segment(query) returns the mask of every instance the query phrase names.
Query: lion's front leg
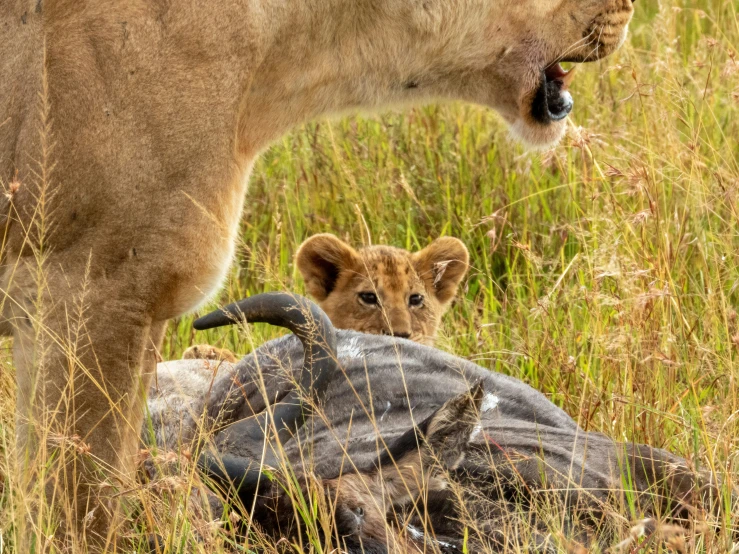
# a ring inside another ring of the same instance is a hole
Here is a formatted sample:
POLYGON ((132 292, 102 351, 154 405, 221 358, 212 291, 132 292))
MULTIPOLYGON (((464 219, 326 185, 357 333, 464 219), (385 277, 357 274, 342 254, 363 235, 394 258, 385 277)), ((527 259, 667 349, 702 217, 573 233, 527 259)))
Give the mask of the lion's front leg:
POLYGON ((76 552, 94 551, 116 542, 117 493, 133 484, 133 467, 143 415, 142 401, 156 366, 156 357, 166 324, 152 321, 146 301, 134 294, 149 287, 137 288, 130 283, 87 275, 84 264, 75 265, 67 258, 52 256, 44 266, 48 271, 42 286, 38 286, 36 274, 30 266, 18 273, 12 286, 14 305, 15 341, 14 354, 18 378, 17 443, 21 483, 38 509, 30 508, 32 526, 20 532, 20 552, 29 551, 23 541, 46 539, 48 529, 55 528, 59 537, 76 552))

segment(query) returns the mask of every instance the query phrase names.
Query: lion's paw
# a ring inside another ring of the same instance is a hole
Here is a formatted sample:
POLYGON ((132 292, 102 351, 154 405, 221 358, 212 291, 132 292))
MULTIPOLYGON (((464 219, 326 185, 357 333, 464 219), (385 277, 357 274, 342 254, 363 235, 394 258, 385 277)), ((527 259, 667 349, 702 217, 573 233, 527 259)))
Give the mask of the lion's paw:
POLYGON ((218 361, 223 361, 231 363, 236 363, 238 360, 235 354, 229 350, 215 347, 207 344, 202 344, 198 345, 194 345, 185 350, 181 359, 202 359, 218 361))

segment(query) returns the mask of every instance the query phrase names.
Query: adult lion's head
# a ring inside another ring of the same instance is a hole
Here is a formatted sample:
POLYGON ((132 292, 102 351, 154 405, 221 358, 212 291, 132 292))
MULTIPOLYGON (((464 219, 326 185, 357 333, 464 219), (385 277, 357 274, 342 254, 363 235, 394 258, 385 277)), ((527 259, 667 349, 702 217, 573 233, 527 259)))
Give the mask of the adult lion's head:
POLYGON ((446 69, 412 83, 420 91, 426 85, 429 94, 462 99, 492 107, 504 117, 517 137, 532 145, 545 145, 560 139, 565 129, 565 121, 573 107, 574 101, 568 89, 574 74, 562 69, 561 62, 586 62, 600 59, 617 50, 624 41, 633 12, 632 0, 425 0, 411 3, 420 5, 428 11, 429 32, 445 38, 440 42, 445 46, 435 53, 446 58, 446 69))
POLYGON ((568 88, 573 75, 563 70, 559 62, 585 62, 599 59, 615 51, 623 43, 633 11, 632 0, 316 0, 301 5, 272 44, 278 46, 261 67, 275 68, 258 77, 253 87, 246 120, 250 129, 270 127, 277 136, 297 122, 325 113, 365 108, 381 108, 389 104, 415 104, 442 99, 460 99, 492 107, 502 115, 519 138, 533 145, 546 145, 559 139, 564 132, 566 119, 574 104, 568 88))

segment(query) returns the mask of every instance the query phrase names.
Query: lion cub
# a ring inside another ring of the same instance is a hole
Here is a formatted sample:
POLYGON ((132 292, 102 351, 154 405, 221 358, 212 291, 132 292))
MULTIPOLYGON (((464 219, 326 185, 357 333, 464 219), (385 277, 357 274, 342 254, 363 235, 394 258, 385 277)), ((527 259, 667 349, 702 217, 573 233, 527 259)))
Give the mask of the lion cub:
MULTIPOLYGON (((468 270, 469 256, 467 248, 459 239, 443 236, 415 254, 401 248, 379 245, 355 249, 332 234, 318 234, 307 239, 300 247, 296 255, 296 265, 305 281, 307 290, 337 328, 354 330, 372 334, 383 334, 406 338, 428 345, 433 345, 441 319, 456 295, 458 287, 468 270)), ((187 349, 183 355, 185 359, 208 359, 233 362, 237 359, 233 352, 208 345, 196 345, 187 349)))
POLYGON ((373 334, 385 334, 406 338, 429 345, 433 344, 442 317, 456 295, 458 286, 467 271, 469 259, 468 251, 462 242, 452 237, 439 238, 425 248, 415 253, 389 246, 369 246, 356 250, 332 234, 320 234, 309 238, 300 247, 296 256, 297 266, 305 281, 307 291, 326 313, 337 328, 350 329, 373 334))

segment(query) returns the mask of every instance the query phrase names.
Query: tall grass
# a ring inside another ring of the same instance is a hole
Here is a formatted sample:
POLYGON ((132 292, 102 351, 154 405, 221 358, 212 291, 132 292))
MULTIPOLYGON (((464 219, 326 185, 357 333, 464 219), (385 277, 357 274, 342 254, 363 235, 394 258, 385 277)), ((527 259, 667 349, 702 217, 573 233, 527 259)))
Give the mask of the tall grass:
MULTIPOLYGON (((509 140, 506 129, 491 111, 468 105, 433 106, 397 114, 309 123, 283 139, 262 156, 254 171, 242 224, 236 263, 219 303, 270 290, 304 291, 292 260, 298 245, 314 232, 333 232, 357 244, 381 242, 416 250, 442 234, 459 236, 469 247, 473 268, 458 301, 445 321, 439 346, 493 370, 510 374, 534 386, 578 420, 582 427, 622 439, 666 448, 720 474, 729 486, 739 482, 739 211, 739 6, 730 0, 639 1, 628 44, 609 59, 580 68, 573 87, 576 105, 566 139, 551 151, 530 154, 509 140)), ((192 540, 194 521, 180 508, 186 493, 167 501, 145 491, 141 496, 146 517, 163 531, 172 553, 205 548, 192 540)), ((192 343, 208 342, 244 353, 251 344, 235 330, 194 334, 191 315, 171 323, 162 352, 165 359, 177 358, 192 343)), ((1 449, 12 440, 13 372, 6 358, 0 380, 1 449)), ((14 506, 7 486, 0 497, 0 553, 14 506)), ((280 333, 272 328, 258 325, 253 338, 257 344, 280 333)), ((230 535, 226 532, 207 552, 220 552, 230 535)), ((11 460, 1 458, 0 471, 7 473, 11 460)))

